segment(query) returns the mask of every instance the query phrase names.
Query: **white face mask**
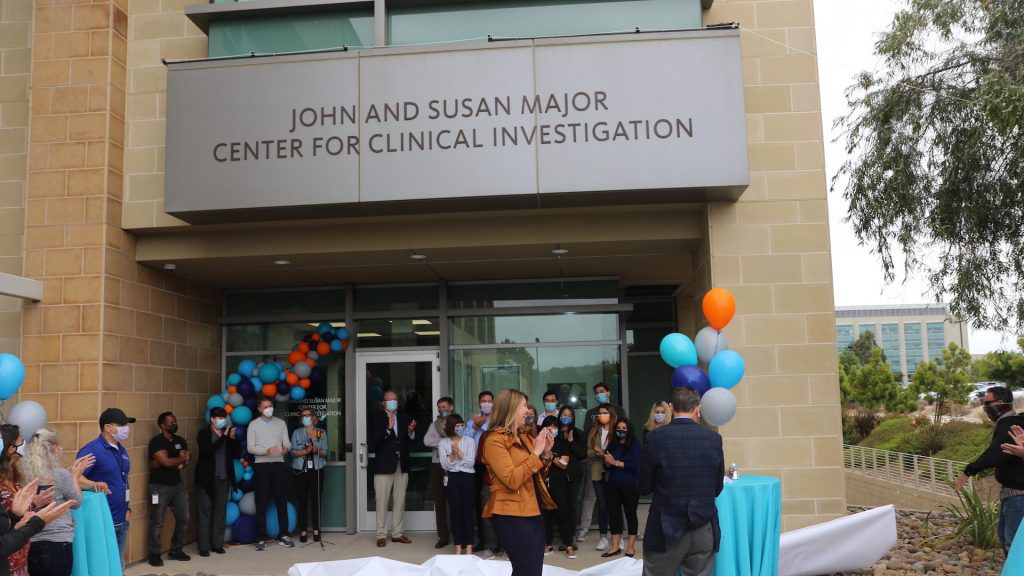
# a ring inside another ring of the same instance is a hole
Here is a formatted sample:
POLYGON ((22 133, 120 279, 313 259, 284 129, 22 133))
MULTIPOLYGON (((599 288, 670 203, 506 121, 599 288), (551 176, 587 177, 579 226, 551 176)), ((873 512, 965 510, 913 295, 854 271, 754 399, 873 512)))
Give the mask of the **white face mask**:
POLYGON ((274 412, 274 408, 271 406, 263 409, 262 413, 265 418, 270 418, 272 417, 274 412))
POLYGON ((24 457, 25 453, 26 444, 24 441, 22 444, 18 445, 16 449, 16 453, 21 456, 24 457))
POLYGON ((664 422, 666 414, 662 413, 655 413, 654 418, 655 422, 660 423, 664 422))
POLYGON ((485 402, 480 404, 481 414, 488 415, 491 411, 494 403, 489 402, 485 402))

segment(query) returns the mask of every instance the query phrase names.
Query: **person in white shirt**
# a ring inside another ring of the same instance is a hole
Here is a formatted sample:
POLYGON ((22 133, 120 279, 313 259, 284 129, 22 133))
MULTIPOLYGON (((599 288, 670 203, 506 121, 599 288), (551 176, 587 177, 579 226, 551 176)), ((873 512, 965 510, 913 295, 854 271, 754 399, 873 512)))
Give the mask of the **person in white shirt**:
POLYGON ((275 418, 273 399, 263 397, 258 404, 260 417, 253 420, 248 426, 246 438, 248 452, 254 456, 253 475, 258 528, 259 534, 256 551, 266 550, 266 516, 269 500, 274 499, 278 518, 279 534, 278 541, 280 545, 290 548, 295 546, 288 533, 288 519, 287 508, 290 485, 289 468, 285 461, 291 449, 291 443, 285 422, 279 418, 275 418))
POLYGON ((473 553, 475 480, 475 465, 477 445, 474 439, 465 435, 467 427, 460 415, 454 414, 447 417, 445 428, 446 437, 440 440, 438 447, 438 457, 444 473, 444 484, 451 515, 451 532, 455 545, 457 555, 464 553, 468 555, 473 553))
POLYGON ((537 419, 538 424, 542 423, 548 416, 558 419, 559 406, 557 392, 548 390, 543 396, 543 410, 537 419))

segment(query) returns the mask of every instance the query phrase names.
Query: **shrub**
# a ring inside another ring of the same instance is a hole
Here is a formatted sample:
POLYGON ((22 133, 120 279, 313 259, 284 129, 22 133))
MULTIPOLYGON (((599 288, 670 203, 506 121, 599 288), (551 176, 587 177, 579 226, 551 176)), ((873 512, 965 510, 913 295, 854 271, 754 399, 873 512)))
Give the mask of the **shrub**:
POLYGON ((911 438, 916 431, 913 421, 905 417, 894 417, 881 420, 871 434, 859 444, 863 446, 883 450, 902 452, 911 451, 913 447, 911 438))
POLYGON ((952 514, 957 521, 956 537, 962 537, 966 536, 975 547, 988 550, 1000 546, 996 530, 998 524, 999 508, 999 501, 987 501, 980 496, 978 492, 966 486, 957 492, 959 504, 944 505, 943 509, 952 514))
POLYGON ((851 413, 843 411, 843 426, 844 442, 848 444, 857 444, 870 435, 878 424, 879 418, 873 409, 860 408, 851 413))
POLYGON ((976 424, 964 422, 947 423, 943 428, 946 439, 944 448, 933 455, 938 458, 964 462, 970 462, 977 458, 989 445, 991 441, 992 429, 991 425, 976 424))

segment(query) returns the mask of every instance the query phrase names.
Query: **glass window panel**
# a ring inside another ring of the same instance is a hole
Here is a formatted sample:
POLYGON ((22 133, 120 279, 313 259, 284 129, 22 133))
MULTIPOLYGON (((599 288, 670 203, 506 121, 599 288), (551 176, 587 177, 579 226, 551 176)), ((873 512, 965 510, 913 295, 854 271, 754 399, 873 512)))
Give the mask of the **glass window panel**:
POLYGON ((214 20, 209 23, 208 56, 213 57, 243 55, 251 53, 264 54, 349 47, 354 50, 373 45, 373 10, 356 10, 284 15, 226 20, 214 20))
POLYGON ((662 322, 671 325, 675 325, 675 317, 676 305, 674 300, 661 300, 657 301, 643 301, 633 302, 633 309, 628 318, 629 324, 638 323, 645 323, 662 322))
POLYGON ((618 302, 618 281, 612 280, 558 281, 559 280, 513 283, 477 284, 455 284, 448 287, 449 304, 452 309, 505 308, 552 305, 574 305, 618 302))
POLYGON ((837 341, 837 349, 841 352, 847 348, 854 341, 853 334, 853 327, 850 325, 837 325, 836 329, 837 341))
POLYGON ((524 344, 556 342, 573 342, 618 340, 618 313, 590 314, 565 314, 518 316, 455 317, 451 319, 451 330, 450 341, 452 345, 507 344, 524 344))
MULTIPOLYGON (((228 352, 262 351, 273 350, 290 350, 306 335, 313 331, 319 323, 300 323, 283 323, 232 325, 226 326, 226 347, 228 352)), ((332 326, 339 327, 344 326, 345 322, 333 321, 332 326)))
POLYGON ((671 400, 671 377, 673 369, 661 359, 660 355, 630 355, 628 364, 630 388, 629 397, 630 415, 639 436, 643 434, 640 429, 646 424, 652 407, 655 402, 671 400))
POLYGON ((892 371, 898 373, 902 371, 902 365, 900 355, 899 330, 898 324, 882 324, 882 347, 892 371))
POLYGON ((628 352, 659 352, 661 340, 668 334, 674 331, 671 326, 662 328, 635 328, 627 330, 628 352))
POLYGON ((870 332, 876 336, 876 343, 877 341, 877 330, 875 324, 863 324, 859 326, 859 335, 863 335, 868 332, 870 332))
POLYGON ((438 317, 420 317, 422 318, 360 320, 356 322, 356 331, 358 347, 363 348, 435 346, 440 344, 440 326, 438 317))
POLYGON ((904 345, 906 353, 907 369, 908 374, 913 374, 916 370, 917 365, 923 360, 923 354, 921 332, 921 324, 911 323, 904 324, 904 345))
POLYGON ((927 322, 926 328, 928 347, 928 357, 932 359, 937 357, 941 357, 945 344, 945 324, 942 322, 927 322))
POLYGON ((225 347, 227 352, 236 352, 265 350, 264 344, 265 340, 265 330, 266 326, 262 324, 253 324, 249 325, 229 325, 225 327, 225 347))
POLYGON ((430 310, 439 310, 439 287, 435 285, 412 285, 410 286, 376 287, 364 287, 355 289, 354 307, 356 312, 376 312, 430 310))
POLYGON ((229 317, 243 316, 288 315, 310 314, 314 316, 318 314, 343 315, 345 308, 345 291, 340 288, 328 288, 330 289, 245 292, 233 292, 225 294, 225 314, 229 317))

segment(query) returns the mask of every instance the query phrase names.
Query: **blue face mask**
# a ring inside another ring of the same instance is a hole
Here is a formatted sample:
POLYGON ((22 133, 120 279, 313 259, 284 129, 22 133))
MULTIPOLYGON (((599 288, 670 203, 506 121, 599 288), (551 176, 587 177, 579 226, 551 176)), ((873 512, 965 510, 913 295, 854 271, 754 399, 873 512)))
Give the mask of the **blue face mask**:
POLYGON ((566 426, 571 425, 573 421, 571 417, 561 417, 560 420, 561 424, 566 426))
POLYGON ((549 412, 553 412, 557 409, 557 404, 554 402, 545 402, 544 405, 545 411, 549 412))
POLYGON ((464 431, 464 426, 458 426, 454 427, 454 432, 456 436, 462 436, 462 435, 464 431))
POLYGON ((552 439, 557 438, 558 434, 558 430, 556 429, 554 429, 552 435, 552 439))
POLYGON ((223 429, 227 427, 227 422, 228 422, 227 418, 217 418, 219 419, 215 419, 215 424, 218 429, 223 429))
POLYGON ((396 411, 398 407, 398 401, 396 400, 387 400, 385 404, 386 408, 387 411, 392 412, 396 411))
POLYGON ((603 404, 608 403, 608 394, 603 392, 596 395, 596 399, 599 404, 603 404))
POLYGON ((308 416, 304 416, 303 418, 302 416, 302 422, 303 426, 307 427, 312 426, 312 417, 308 416))

